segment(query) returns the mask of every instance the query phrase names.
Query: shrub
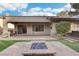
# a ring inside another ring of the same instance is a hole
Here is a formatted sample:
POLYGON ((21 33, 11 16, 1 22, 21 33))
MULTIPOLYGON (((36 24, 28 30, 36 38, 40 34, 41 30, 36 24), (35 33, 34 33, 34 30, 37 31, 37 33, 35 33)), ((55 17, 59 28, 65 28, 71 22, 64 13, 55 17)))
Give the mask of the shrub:
POLYGON ((65 35, 70 29, 70 23, 68 22, 60 22, 56 24, 56 31, 58 34, 65 35))

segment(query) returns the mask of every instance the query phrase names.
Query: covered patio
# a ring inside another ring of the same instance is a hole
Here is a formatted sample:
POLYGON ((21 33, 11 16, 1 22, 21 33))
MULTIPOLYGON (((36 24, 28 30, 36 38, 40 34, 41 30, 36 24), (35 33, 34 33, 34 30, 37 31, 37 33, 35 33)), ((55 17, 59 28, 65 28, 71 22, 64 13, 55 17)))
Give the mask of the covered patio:
POLYGON ((66 34, 69 36, 75 37, 79 38, 79 17, 52 17, 51 16, 50 21, 57 23, 62 22, 69 22, 70 24, 70 29, 68 33, 66 34))
MULTIPOLYGON (((50 17, 52 16, 47 17, 45 16, 46 17, 42 16, 35 17, 37 16, 32 17, 34 16, 30 17, 29 16, 27 17, 20 17, 22 16, 18 17, 16 17, 6 16, 2 18, 3 20, 3 31, 2 35, 5 36, 9 35, 8 36, 9 38, 11 33, 8 29, 7 24, 10 23, 14 24, 15 26, 13 30, 13 32, 14 34, 18 34, 18 35, 18 38, 20 33, 21 35, 19 36, 23 35, 21 36, 26 36, 27 37, 31 35, 32 36, 36 35, 38 38, 38 35, 41 36, 39 35, 44 36, 51 36, 52 37, 56 35, 57 34, 56 31, 56 26, 55 28, 56 23, 63 21, 70 22, 71 26, 69 33, 73 31, 79 31, 79 18, 73 17, 50 17)), ((17 35, 13 35, 16 37, 17 35)))

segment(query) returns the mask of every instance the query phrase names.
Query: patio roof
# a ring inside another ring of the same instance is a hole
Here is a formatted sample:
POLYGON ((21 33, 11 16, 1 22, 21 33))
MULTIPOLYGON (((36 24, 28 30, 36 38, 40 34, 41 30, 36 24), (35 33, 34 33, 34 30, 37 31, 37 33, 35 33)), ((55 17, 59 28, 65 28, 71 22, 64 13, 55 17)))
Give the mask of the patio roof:
POLYGON ((77 22, 79 21, 79 17, 50 17, 49 20, 52 21, 58 22, 61 21, 67 21, 74 22, 72 21, 77 22))
MULTIPOLYGON (((76 16, 0 16, 0 18, 9 17, 14 17, 12 18, 17 17, 46 17, 48 20, 56 22, 63 21, 67 21, 74 22, 72 21, 77 22, 79 21, 79 16, 75 17, 76 16)), ((38 20, 38 19, 37 18, 37 20, 38 20)))

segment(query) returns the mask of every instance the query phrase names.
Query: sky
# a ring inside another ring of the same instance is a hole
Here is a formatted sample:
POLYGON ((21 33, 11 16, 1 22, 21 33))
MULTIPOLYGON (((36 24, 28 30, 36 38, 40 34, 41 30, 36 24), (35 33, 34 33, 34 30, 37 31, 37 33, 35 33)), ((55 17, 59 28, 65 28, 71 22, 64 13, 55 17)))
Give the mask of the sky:
POLYGON ((68 3, 0 3, 0 16, 7 16, 11 15, 12 16, 55 16, 62 11, 70 11, 71 7, 72 6, 68 3))

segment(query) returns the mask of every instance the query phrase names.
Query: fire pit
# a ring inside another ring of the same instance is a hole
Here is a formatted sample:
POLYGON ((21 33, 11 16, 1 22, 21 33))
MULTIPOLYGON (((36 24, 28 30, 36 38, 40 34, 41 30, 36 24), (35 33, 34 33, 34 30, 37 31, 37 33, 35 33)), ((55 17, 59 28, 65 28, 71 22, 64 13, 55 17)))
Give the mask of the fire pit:
POLYGON ((55 52, 54 48, 50 45, 49 45, 44 42, 36 42, 32 43, 28 51, 23 53, 23 56, 54 56, 56 52, 55 52))
POLYGON ((32 49, 48 49, 45 43, 41 42, 43 43, 32 43, 31 48, 32 49))

